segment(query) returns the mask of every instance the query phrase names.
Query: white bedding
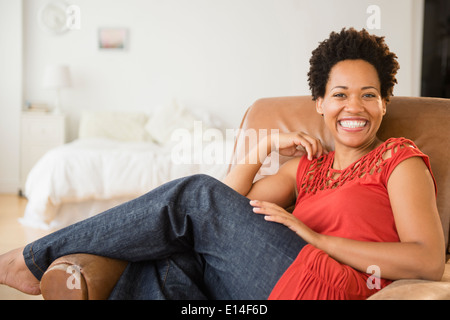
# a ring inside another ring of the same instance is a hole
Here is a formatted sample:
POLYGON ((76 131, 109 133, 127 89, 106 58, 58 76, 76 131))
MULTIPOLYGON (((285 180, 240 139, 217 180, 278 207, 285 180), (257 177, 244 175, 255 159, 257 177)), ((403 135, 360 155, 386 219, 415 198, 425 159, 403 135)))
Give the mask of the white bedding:
MULTIPOLYGON (((65 204, 74 204, 85 201, 101 201, 110 200, 118 202, 122 199, 129 199, 137 197, 168 181, 181 177, 199 173, 205 173, 220 179, 224 177, 228 168, 228 161, 217 161, 220 163, 208 164, 203 161, 191 164, 178 164, 174 163, 173 149, 175 145, 170 143, 162 145, 147 141, 139 142, 122 142, 115 140, 103 138, 92 138, 88 139, 80 139, 50 151, 33 168, 28 177, 24 193, 29 200, 21 223, 40 228, 53 229, 63 227, 58 216, 58 208, 65 204)), ((226 154, 231 154, 234 141, 223 141, 203 142, 203 148, 194 150, 190 157, 198 159, 206 148, 213 150, 216 146, 224 148, 226 154)), ((71 222, 85 218, 86 217, 70 217, 71 222)))

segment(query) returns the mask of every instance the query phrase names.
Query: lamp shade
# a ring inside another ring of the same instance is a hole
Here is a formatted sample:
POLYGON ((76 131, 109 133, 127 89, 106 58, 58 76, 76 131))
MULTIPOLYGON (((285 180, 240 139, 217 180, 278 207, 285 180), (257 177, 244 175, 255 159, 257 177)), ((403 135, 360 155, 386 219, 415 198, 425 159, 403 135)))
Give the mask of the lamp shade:
POLYGON ((45 70, 44 77, 44 87, 50 89, 56 89, 63 88, 71 86, 71 80, 69 67, 64 65, 54 65, 50 66, 47 66, 45 70))

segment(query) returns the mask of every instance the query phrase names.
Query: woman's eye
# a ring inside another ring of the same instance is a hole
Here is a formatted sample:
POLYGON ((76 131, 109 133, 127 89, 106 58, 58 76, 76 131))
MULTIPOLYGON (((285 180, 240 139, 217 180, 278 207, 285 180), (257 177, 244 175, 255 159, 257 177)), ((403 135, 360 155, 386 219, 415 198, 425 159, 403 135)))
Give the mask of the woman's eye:
POLYGON ((332 96, 335 97, 341 98, 345 97, 345 94, 341 93, 336 93, 332 96))
POLYGON ((373 94, 367 93, 368 94, 364 94, 363 97, 368 98, 373 98, 377 97, 373 94))

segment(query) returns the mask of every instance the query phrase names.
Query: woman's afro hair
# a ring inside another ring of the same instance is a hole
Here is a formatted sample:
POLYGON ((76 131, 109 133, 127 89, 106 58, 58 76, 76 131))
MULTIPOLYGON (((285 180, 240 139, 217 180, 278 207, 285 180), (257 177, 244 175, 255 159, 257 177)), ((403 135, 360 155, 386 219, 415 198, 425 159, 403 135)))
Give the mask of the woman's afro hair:
POLYGON ((390 51, 384 41, 384 37, 379 37, 374 35, 370 35, 365 29, 358 31, 352 28, 348 29, 343 28, 340 33, 332 32, 329 38, 320 43, 318 47, 312 52, 312 56, 310 60, 310 70, 308 73, 308 80, 312 95, 314 100, 320 97, 324 97, 330 71, 334 65, 341 61, 351 59, 362 59, 372 64, 377 71, 381 87, 381 96, 388 101, 393 94, 393 88, 397 81, 395 76, 399 68, 396 55, 390 51))

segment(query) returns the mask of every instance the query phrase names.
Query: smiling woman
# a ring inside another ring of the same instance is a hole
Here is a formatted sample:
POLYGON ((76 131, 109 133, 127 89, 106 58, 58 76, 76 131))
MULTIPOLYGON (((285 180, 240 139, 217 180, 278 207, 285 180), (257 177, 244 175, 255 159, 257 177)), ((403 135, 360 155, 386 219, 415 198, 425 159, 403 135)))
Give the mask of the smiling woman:
POLYGON ((38 292, 41 278, 44 297, 54 285, 67 293, 67 274, 58 277, 58 269, 65 260, 61 256, 83 253, 124 260, 129 263, 110 295, 110 299, 308 299, 365 299, 395 279, 408 278, 441 279, 443 272, 445 255, 443 234, 436 206, 436 191, 428 157, 419 150, 412 141, 402 138, 378 139, 377 135, 395 80, 398 63, 381 38, 369 35, 366 31, 349 30, 334 33, 315 50, 311 62, 310 83, 318 112, 323 114, 326 127, 330 130, 336 150, 327 152, 318 139, 302 132, 275 133, 262 137, 242 161, 234 166, 223 183, 204 175, 193 176, 169 182, 141 197, 31 243, 25 247, 0 256, 0 282, 30 293, 38 292), (271 152, 295 158, 288 161, 274 174, 255 181, 255 177, 271 152), (375 269, 382 278, 374 286, 369 272, 375 269), (292 214, 284 209, 292 205, 296 206, 292 214))

